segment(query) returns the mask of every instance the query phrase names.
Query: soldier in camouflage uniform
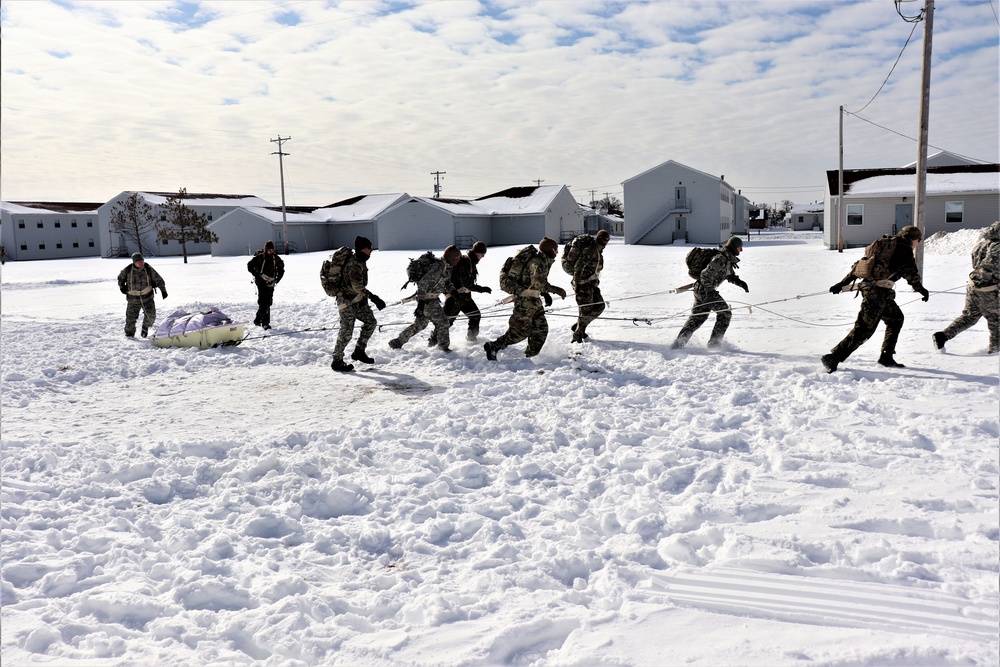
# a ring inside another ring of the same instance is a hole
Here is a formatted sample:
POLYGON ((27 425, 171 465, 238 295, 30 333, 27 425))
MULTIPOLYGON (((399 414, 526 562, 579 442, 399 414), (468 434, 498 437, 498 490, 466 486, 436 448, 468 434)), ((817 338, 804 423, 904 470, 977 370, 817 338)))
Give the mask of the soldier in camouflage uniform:
POLYGON ((551 297, 548 293, 555 293, 565 300, 566 292, 563 288, 549 284, 548 279, 549 272, 558 252, 558 245, 555 240, 545 236, 538 245, 539 253, 530 260, 525 272, 529 279, 528 286, 515 296, 513 312, 509 320, 508 330, 496 341, 484 343, 484 347, 488 359, 495 360, 498 351, 526 339, 528 340, 525 356, 532 357, 539 353, 547 337, 548 327, 544 312, 543 299, 546 305, 551 305, 551 297))
POLYGON ((377 321, 368 303, 369 299, 380 310, 385 309, 385 302, 367 289, 368 277, 367 263, 372 251, 372 244, 366 237, 358 236, 355 241, 355 250, 352 256, 348 259, 343 271, 343 294, 336 297, 340 314, 340 327, 333 355, 332 369, 339 372, 354 371, 354 366, 343 361, 344 354, 346 347, 353 335, 355 321, 360 320, 363 325, 351 358, 364 363, 373 364, 375 360, 366 354, 366 345, 376 328, 377 321))
MULTIPOLYGON (((472 292, 487 293, 493 292, 490 287, 477 285, 477 279, 478 275, 477 264, 486 255, 487 247, 485 243, 477 241, 466 255, 461 256, 451 273, 451 292, 444 303, 444 312, 448 316, 449 326, 453 325, 461 311, 468 319, 467 340, 473 341, 477 339, 480 327, 481 314, 471 295, 472 292)), ((437 343, 432 335, 430 344, 437 343)))
POLYGON ((1000 283, 1000 220, 983 231, 980 239, 972 251, 972 260, 973 270, 969 275, 965 305, 962 314, 942 331, 932 334, 937 349, 943 349, 946 342, 972 326, 982 317, 986 319, 989 335, 988 354, 1000 352, 1000 293, 997 288, 1000 283))
POLYGON ((708 344, 709 348, 719 348, 732 318, 730 307, 717 290, 723 281, 727 281, 749 292, 748 285, 735 274, 735 270, 739 263, 739 256, 742 251, 742 240, 736 236, 731 236, 725 245, 723 251, 717 254, 702 271, 692 290, 695 298, 691 316, 683 326, 672 346, 675 349, 683 348, 696 330, 706 322, 711 312, 715 310, 716 320, 708 344))
POLYGON ((387 344, 394 349, 401 349, 408 340, 432 322, 434 326, 431 339, 433 344, 446 353, 451 351, 450 347, 449 322, 439 297, 442 292, 450 293, 452 268, 456 265, 461 257, 461 251, 452 244, 443 252, 443 259, 436 259, 433 264, 417 282, 417 306, 415 312, 415 321, 387 344))
MULTIPOLYGON (((846 337, 821 359, 824 368, 831 373, 835 371, 840 363, 871 337, 880 321, 885 323, 886 330, 877 363, 883 366, 901 368, 905 366, 894 360, 895 347, 904 321, 904 314, 895 302, 894 282, 902 278, 917 292, 921 294, 925 303, 929 298, 929 292, 923 287, 914 256, 914 250, 923 237, 918 227, 908 225, 902 228, 897 235, 896 247, 888 262, 889 278, 876 281, 864 279, 856 289, 860 291, 863 299, 855 325, 846 337)), ((856 281, 853 269, 838 283, 830 287, 830 292, 836 294, 842 291, 843 287, 856 281)))
POLYGON ((124 268, 118 275, 118 284, 121 292, 127 296, 126 322, 124 332, 126 337, 133 338, 136 331, 136 323, 141 309, 144 315, 141 331, 141 336, 145 339, 156 318, 154 289, 159 288, 163 299, 167 298, 164 279, 150 266, 144 262, 144 257, 137 251, 131 257, 132 263, 124 268))
POLYGON ((606 307, 600 288, 600 273, 603 268, 603 251, 610 239, 610 234, 605 230, 599 230, 595 237, 596 243, 583 248, 575 264, 571 281, 579 311, 578 320, 572 327, 573 334, 572 343, 582 343, 589 337, 586 331, 587 326, 601 315, 606 307))

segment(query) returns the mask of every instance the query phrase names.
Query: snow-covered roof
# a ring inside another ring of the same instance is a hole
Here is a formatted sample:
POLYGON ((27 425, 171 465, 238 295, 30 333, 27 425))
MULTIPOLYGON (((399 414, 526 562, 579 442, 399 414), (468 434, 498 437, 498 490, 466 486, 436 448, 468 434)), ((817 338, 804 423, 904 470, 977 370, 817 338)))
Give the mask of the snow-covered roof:
POLYGON ((103 203, 56 202, 20 202, 0 201, 0 208, 12 214, 59 214, 72 213, 97 215, 100 207, 103 203))
POLYGON ((316 209, 315 214, 325 221, 332 222, 351 222, 372 220, 398 201, 409 196, 405 193, 391 193, 387 194, 365 195, 345 200, 316 209))
MULTIPOLYGON (((269 207, 274 205, 270 202, 254 195, 232 194, 195 193, 187 193, 183 198, 185 205, 194 206, 257 207, 269 207)), ((177 196, 177 192, 147 192, 141 191, 137 193, 151 205, 163 205, 169 198, 177 196)))
POLYGON ((479 198, 473 201, 476 206, 493 215, 523 215, 544 213, 558 194, 565 186, 533 186, 513 188, 479 198))
POLYGON ((795 204, 789 213, 791 215, 804 214, 813 213, 811 214, 823 213, 825 209, 825 204, 821 202, 822 203, 802 204, 795 204))
MULTIPOLYGON (((984 192, 1000 192, 1000 173, 994 172, 988 173, 948 173, 942 174, 928 173, 926 179, 926 191, 927 195, 938 194, 984 192)), ((845 189, 845 196, 894 195, 907 196, 915 195, 915 174, 875 176, 859 180, 847 185, 845 189)))

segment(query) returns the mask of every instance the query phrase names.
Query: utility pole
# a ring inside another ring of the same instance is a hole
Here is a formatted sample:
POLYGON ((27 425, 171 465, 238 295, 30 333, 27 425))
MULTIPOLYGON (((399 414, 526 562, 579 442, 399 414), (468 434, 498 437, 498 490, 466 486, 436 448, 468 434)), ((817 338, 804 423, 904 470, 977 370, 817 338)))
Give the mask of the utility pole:
POLYGON ((590 189, 591 198, 590 203, 591 207, 595 209, 597 208, 596 191, 597 190, 592 189, 591 191, 590 189))
POLYGON ((541 179, 535 179, 536 185, 536 187, 540 187, 541 183, 545 181, 541 179))
POLYGON ((837 204, 837 216, 836 220, 837 230, 837 244, 838 252, 843 252, 842 237, 842 227, 845 216, 843 208, 843 192, 844 188, 843 165, 843 157, 844 153, 843 142, 843 127, 844 109, 842 105, 840 106, 839 127, 839 180, 837 204))
MULTIPOLYGON (((932 36, 934 0, 925 0, 924 13, 925 27, 923 45, 922 78, 919 123, 918 157, 916 167, 916 178, 914 224, 923 234, 926 226, 924 213, 925 209, 927 158, 929 119, 932 36)), ((918 271, 922 274, 923 260, 923 252, 922 245, 918 243, 915 256, 918 271)))
POLYGON ((279 135, 277 139, 271 139, 270 142, 278 144, 278 151, 270 153, 279 155, 279 169, 281 184, 281 198, 283 229, 283 239, 285 254, 289 255, 289 248, 287 228, 287 222, 285 202, 285 195, 283 173, 283 156, 290 154, 282 152, 282 143, 291 140, 291 137, 283 138, 279 135))
POLYGON ((438 199, 440 198, 441 190, 440 180, 442 175, 446 174, 446 172, 439 171, 431 172, 431 173, 435 178, 434 193, 433 198, 438 199))

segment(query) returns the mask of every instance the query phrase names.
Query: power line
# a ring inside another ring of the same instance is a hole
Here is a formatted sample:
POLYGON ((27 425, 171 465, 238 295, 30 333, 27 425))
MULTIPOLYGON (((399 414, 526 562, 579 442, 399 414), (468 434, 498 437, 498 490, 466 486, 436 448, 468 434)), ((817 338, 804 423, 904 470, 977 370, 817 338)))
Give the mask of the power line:
MULTIPOLYGON (((911 141, 918 141, 918 139, 878 124, 853 113, 845 111, 845 114, 852 116, 881 129, 911 141)), ((958 153, 954 151, 947 151, 949 152, 957 156, 977 162, 984 161, 976 158, 958 153)), ((947 149, 930 144, 928 144, 929 147, 934 148, 940 151, 946 151, 947 149)))
MULTIPOLYGON (((868 102, 860 109, 855 113, 859 113, 869 106, 881 92, 891 76, 901 57, 914 33, 917 26, 917 22, 913 22, 914 24, 910 34, 907 39, 888 74, 880 87, 868 102)), ((897 3, 897 12, 898 10, 898 1, 897 3)))

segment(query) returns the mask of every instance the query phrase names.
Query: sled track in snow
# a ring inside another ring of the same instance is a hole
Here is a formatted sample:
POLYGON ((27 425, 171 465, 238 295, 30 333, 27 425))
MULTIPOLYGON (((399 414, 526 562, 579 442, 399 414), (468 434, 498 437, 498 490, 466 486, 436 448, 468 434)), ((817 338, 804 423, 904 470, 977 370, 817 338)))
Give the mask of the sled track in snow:
POLYGON ((874 629, 890 632, 923 633, 984 642, 996 642, 999 620, 996 600, 972 601, 945 592, 894 585, 756 572, 729 568, 721 568, 705 571, 681 572, 675 575, 654 575, 641 587, 650 598, 665 598, 678 606, 731 615, 818 625, 874 629))

